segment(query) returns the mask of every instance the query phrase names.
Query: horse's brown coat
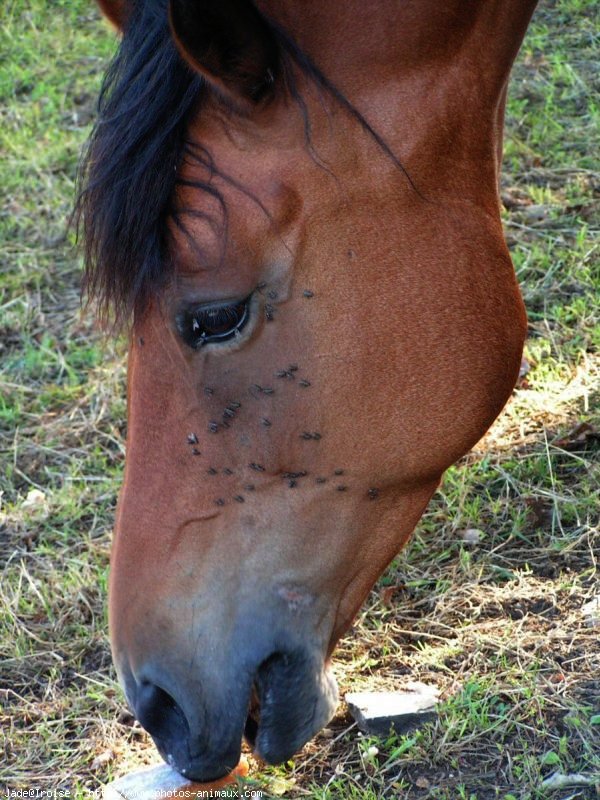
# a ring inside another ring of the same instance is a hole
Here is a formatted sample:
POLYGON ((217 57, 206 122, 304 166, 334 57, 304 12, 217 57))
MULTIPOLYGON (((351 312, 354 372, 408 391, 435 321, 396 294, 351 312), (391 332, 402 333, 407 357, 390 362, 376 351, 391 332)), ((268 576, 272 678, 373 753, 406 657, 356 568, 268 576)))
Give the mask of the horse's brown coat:
MULTIPOLYGON (((296 79, 312 125, 309 147, 300 106, 282 94, 234 113, 222 103, 223 85, 214 75, 216 95, 189 127, 189 138, 206 148, 225 180, 190 159, 180 167, 183 177, 214 181, 229 208, 226 240, 205 219, 189 218, 190 238, 175 230, 177 277, 136 324, 129 355, 128 451, 113 552, 110 594, 111 635, 118 670, 138 677, 151 662, 190 719, 197 694, 205 704, 224 702, 233 690, 223 684, 231 674, 244 628, 261 640, 282 629, 305 645, 322 667, 376 579, 409 536, 446 469, 481 437, 507 401, 518 373, 526 319, 500 223, 498 189, 502 118, 508 74, 535 3, 531 0, 420 0, 334 3, 261 1, 258 8, 288 31, 333 84, 351 101, 400 161, 406 174, 346 110, 299 72, 296 79), (173 319, 187 303, 242 299, 254 292, 253 322, 236 343, 192 350, 178 337, 173 319), (199 438, 193 454, 187 435, 199 438), (237 405, 225 419, 222 414, 232 401, 237 405)), ((217 218, 217 200, 192 188, 180 189, 182 205, 217 218)))

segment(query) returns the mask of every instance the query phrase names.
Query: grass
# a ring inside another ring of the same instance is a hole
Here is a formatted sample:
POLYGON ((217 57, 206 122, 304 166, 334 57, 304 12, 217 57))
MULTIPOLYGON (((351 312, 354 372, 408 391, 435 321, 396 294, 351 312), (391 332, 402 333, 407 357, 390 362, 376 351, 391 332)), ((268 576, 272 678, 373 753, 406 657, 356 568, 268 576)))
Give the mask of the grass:
MULTIPOLYGON (((600 555, 599 517, 600 271, 599 74, 597 68, 600 16, 595 0, 546 0, 539 8, 514 71, 508 108, 503 194, 506 233, 529 312, 530 330, 522 378, 505 413, 475 450, 450 470, 411 542, 378 583, 337 654, 336 669, 342 691, 400 687, 414 679, 438 686, 444 698, 438 720, 409 733, 376 740, 360 736, 342 706, 332 724, 285 767, 262 769, 253 763, 250 782, 269 796, 367 800, 401 796, 409 800, 597 798, 600 784, 600 654, 598 628, 588 627, 581 608, 600 591, 597 562, 600 555), (553 773, 582 775, 589 783, 553 790, 542 783, 553 773)), ((71 789, 71 797, 84 798, 109 779, 157 758, 152 743, 127 712, 110 661, 104 615, 111 525, 123 461, 125 408, 123 345, 104 341, 79 303, 79 263, 65 225, 72 205, 77 157, 89 127, 102 70, 115 44, 89 0, 5 0, 0 11, 1 179, 6 201, 0 216, 0 674, 0 789, 71 789)))

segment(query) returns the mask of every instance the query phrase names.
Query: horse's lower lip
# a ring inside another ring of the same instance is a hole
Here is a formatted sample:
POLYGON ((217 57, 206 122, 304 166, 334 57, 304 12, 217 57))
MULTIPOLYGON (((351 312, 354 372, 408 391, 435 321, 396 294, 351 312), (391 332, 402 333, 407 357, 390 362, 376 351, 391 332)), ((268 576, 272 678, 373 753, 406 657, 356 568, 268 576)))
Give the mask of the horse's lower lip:
POLYGON ((303 746, 333 715, 337 701, 337 688, 332 675, 324 668, 323 664, 308 651, 293 651, 289 653, 276 653, 262 664, 256 675, 245 725, 244 736, 258 757, 269 764, 283 763, 294 756, 303 746))

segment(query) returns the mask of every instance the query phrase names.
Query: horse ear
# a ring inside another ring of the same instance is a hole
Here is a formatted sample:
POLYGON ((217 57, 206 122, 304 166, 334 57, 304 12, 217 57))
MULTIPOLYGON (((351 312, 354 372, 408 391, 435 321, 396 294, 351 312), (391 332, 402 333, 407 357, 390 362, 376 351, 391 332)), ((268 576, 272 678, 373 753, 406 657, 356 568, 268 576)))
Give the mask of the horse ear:
POLYGON ((127 0, 97 0, 97 2, 103 15, 109 19, 118 29, 123 30, 126 19, 128 13, 127 0))
POLYGON ((250 0, 169 0, 169 19, 176 46, 182 56, 221 96, 239 108, 249 110, 273 93, 275 79, 279 70, 279 59, 277 43, 269 26, 250 0))

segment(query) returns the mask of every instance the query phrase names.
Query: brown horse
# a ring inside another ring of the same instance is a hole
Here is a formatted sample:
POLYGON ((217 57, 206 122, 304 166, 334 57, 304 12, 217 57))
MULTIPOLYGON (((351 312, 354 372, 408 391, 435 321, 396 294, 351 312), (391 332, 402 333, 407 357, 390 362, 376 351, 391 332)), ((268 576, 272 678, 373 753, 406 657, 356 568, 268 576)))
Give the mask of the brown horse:
POLYGON ((503 115, 508 76, 536 0, 394 0, 327 2, 308 0, 101 0, 102 9, 123 31, 121 46, 103 87, 99 120, 88 148, 80 206, 86 243, 89 288, 122 322, 131 313, 127 461, 118 511, 110 585, 110 626, 115 663, 129 702, 166 759, 186 775, 207 781, 237 765, 243 735, 266 762, 282 762, 299 749, 332 715, 338 698, 328 659, 374 582, 406 541, 449 465, 473 446, 500 412, 516 381, 527 324, 501 226, 498 191, 503 115))

